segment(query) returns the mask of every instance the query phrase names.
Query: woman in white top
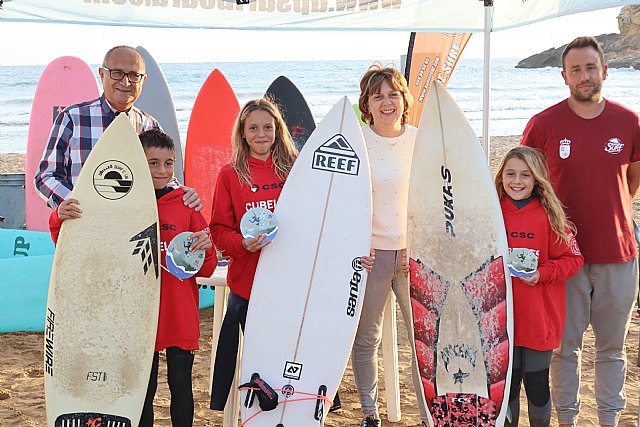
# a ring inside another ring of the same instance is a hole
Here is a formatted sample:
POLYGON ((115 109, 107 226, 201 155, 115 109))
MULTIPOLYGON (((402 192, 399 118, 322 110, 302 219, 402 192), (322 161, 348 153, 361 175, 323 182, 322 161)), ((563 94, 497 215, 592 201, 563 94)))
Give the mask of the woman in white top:
MULTIPOLYGON (((376 427, 380 425, 377 403, 378 395, 378 373, 377 354, 381 339, 384 307, 390 290, 394 291, 409 333, 409 340, 413 344, 413 333, 408 282, 407 278, 409 269, 406 251, 407 205, 410 171, 417 128, 407 124, 413 100, 403 76, 393 67, 373 64, 361 78, 359 105, 365 125, 363 131, 368 151, 372 177, 373 205, 372 246, 376 261, 368 277, 360 320, 352 352, 352 364, 363 412, 362 427, 376 427)), ((422 393, 419 376, 413 363, 414 386, 417 393, 422 393)), ((426 421, 426 411, 420 406, 421 418, 426 421)), ((421 403, 425 400, 419 396, 417 400, 421 403)))

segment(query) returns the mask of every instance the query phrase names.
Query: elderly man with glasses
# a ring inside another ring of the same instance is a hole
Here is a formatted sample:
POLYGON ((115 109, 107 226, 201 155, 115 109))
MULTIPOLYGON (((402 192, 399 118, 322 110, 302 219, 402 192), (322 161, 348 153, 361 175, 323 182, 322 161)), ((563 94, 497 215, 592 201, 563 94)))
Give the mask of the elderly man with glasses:
MULTIPOLYGON (((103 64, 99 71, 103 87, 103 93, 100 98, 67 107, 58 115, 53 125, 49 140, 35 180, 36 187, 46 199, 49 206, 54 209, 69 197, 81 169, 89 154, 104 131, 118 114, 125 112, 137 133, 160 127, 158 121, 134 106, 142 91, 143 84, 146 79, 144 60, 138 51, 128 46, 116 46, 108 51, 104 57, 103 64)), ((185 188, 184 203, 190 207, 201 208, 199 197, 192 189, 185 188)))

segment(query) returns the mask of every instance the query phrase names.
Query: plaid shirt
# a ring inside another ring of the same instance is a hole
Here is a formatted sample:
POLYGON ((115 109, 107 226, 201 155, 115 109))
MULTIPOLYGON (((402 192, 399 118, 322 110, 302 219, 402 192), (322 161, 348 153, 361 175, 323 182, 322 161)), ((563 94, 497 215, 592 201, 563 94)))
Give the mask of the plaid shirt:
MULTIPOLYGON (((115 113, 103 94, 100 98, 67 107, 58 115, 54 123, 47 146, 35 178, 35 184, 37 189, 44 197, 50 207, 55 208, 64 200, 68 198, 76 182, 81 169, 91 151, 104 131, 116 117, 115 113)), ((157 121, 151 116, 133 106, 127 114, 134 128, 138 134, 146 130, 160 127, 157 121)))

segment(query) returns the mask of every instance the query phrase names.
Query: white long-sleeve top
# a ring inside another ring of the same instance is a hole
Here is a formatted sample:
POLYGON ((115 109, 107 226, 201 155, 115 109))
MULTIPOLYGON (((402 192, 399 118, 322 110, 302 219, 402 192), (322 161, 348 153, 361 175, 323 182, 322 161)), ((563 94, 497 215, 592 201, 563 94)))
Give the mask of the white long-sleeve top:
POLYGON ((398 137, 387 138, 377 135, 368 125, 364 125, 363 131, 369 157, 372 183, 372 206, 373 210, 372 223, 372 247, 376 249, 391 250, 398 250, 406 248, 407 210, 409 182, 413 151, 418 128, 408 125, 404 125, 404 133, 398 137))

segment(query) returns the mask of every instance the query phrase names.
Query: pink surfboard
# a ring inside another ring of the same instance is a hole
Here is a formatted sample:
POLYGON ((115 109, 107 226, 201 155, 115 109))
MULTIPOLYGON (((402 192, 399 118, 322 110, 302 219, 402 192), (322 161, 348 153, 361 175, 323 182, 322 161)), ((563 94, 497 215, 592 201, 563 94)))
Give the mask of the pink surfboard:
POLYGON ((196 189, 203 205, 202 213, 208 222, 211 218, 213 195, 219 170, 231 160, 231 134, 233 125, 240 110, 239 102, 232 88, 226 78, 218 69, 214 69, 203 84, 196 98, 191 114, 187 131, 184 168, 185 178, 185 185, 196 189))
POLYGON ((40 78, 37 86, 32 107, 28 135, 25 178, 25 204, 26 224, 27 230, 48 231, 48 220, 51 210, 35 188, 34 179, 47 144, 54 121, 58 114, 67 106, 97 98, 100 94, 95 74, 87 63, 77 57, 65 56, 56 59, 47 65, 40 78))

